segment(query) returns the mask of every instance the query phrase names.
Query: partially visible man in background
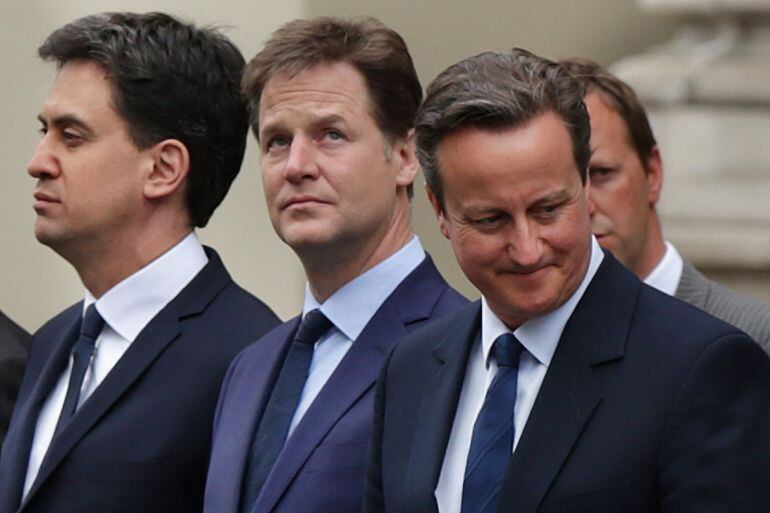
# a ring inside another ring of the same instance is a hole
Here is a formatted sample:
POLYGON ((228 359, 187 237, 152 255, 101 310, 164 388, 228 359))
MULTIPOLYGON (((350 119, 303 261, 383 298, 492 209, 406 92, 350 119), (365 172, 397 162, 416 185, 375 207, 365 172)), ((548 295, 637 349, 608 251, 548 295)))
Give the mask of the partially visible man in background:
POLYGON ((183 23, 165 14, 110 13, 84 17, 53 32, 38 50, 41 58, 58 63, 58 75, 39 116, 42 137, 29 164, 29 173, 35 180, 36 239, 55 250, 76 269, 84 286, 85 299, 50 320, 33 336, 27 368, 0 461, 0 512, 161 513, 201 511, 213 416, 221 380, 230 361, 243 347, 279 322, 263 303, 233 282, 215 251, 202 246, 193 229, 205 225, 226 194, 242 163, 249 120, 239 85, 244 59, 236 47, 220 33, 183 23))
POLYGON ((7 431, 13 409, 22 379, 30 337, 28 333, 0 311, 0 446, 7 431))
POLYGON ((663 161, 644 108, 634 92, 628 85, 593 62, 585 59, 571 59, 560 62, 586 87, 585 101, 591 120, 590 199, 593 203, 592 230, 602 246, 608 249, 647 284, 692 304, 744 330, 770 353, 770 306, 742 295, 705 277, 664 238, 656 208, 663 185, 663 161))
POLYGON ((243 89, 250 103, 252 129, 260 144, 264 188, 271 221, 280 238, 294 250, 304 266, 308 282, 302 314, 277 328, 240 354, 227 373, 219 402, 205 502, 206 513, 358 513, 361 507, 365 457, 370 437, 374 384, 388 352, 409 332, 468 303, 441 276, 411 229, 411 193, 418 167, 412 128, 422 92, 407 46, 398 34, 373 18, 351 21, 329 18, 293 21, 280 28, 246 67, 243 89))

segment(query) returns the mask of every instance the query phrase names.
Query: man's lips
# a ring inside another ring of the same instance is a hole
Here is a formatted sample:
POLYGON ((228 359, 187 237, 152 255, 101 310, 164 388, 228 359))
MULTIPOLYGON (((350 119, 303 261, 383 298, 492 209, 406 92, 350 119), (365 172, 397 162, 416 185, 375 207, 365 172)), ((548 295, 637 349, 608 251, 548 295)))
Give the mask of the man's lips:
POLYGON ((550 267, 550 264, 546 264, 533 267, 525 268, 517 268, 507 269, 503 271, 506 274, 510 274, 515 276, 519 276, 525 278, 539 276, 543 270, 544 271, 550 267))
POLYGON ((39 212, 45 209, 52 204, 59 203, 61 202, 53 195, 49 193, 42 191, 35 191, 34 196, 33 209, 39 212))
POLYGON ((35 190, 34 195, 35 200, 39 201, 50 202, 58 202, 58 199, 53 195, 49 193, 42 191, 36 191, 35 190))
POLYGON ((294 196, 283 202, 281 208, 282 210, 292 208, 300 208, 308 206, 324 204, 330 203, 318 197, 307 195, 297 195, 299 196, 294 196))

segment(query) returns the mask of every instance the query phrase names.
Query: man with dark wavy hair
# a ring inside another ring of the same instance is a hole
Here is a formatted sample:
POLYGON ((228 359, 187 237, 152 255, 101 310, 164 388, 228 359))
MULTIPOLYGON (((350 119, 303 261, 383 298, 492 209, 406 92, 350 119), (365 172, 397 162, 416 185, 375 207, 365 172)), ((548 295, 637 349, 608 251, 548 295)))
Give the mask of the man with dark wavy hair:
POLYGON ((464 60, 441 73, 428 88, 416 125, 419 154, 442 233, 450 240, 461 269, 482 294, 482 300, 409 335, 392 352, 378 381, 364 513, 732 512, 761 512, 770 506, 770 408, 770 358, 742 331, 644 284, 598 244, 591 231, 587 174, 590 157, 590 124, 582 85, 558 64, 520 49, 505 53, 485 53, 464 60))
POLYGON ((205 226, 240 169, 248 126, 246 106, 238 87, 244 61, 238 49, 218 31, 198 28, 164 14, 107 13, 81 18, 54 31, 38 50, 41 57, 59 65, 55 83, 39 115, 42 135, 27 171, 37 182, 34 197, 36 239, 55 250, 76 269, 85 288, 85 298, 46 323, 33 337, 26 372, 0 462, 0 512, 160 513, 201 511, 212 421, 220 382, 230 360, 247 344, 277 324, 275 316, 263 303, 233 283, 217 254, 199 242, 193 228, 205 226))

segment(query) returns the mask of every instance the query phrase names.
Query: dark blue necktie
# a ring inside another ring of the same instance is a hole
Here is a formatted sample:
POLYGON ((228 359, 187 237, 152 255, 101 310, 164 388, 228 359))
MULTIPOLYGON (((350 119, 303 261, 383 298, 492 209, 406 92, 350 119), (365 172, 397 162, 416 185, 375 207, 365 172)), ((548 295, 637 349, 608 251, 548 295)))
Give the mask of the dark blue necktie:
POLYGON ((315 343, 333 324, 317 309, 307 313, 301 323, 291 344, 264 412, 260 421, 250 449, 243 485, 240 507, 241 513, 248 513, 252 508, 286 440, 291 422, 299 402, 302 390, 307 379, 315 343))
POLYGON ((90 363, 94 350, 96 339, 103 329, 105 322, 95 308, 95 304, 91 304, 87 309, 81 324, 79 337, 72 348, 73 362, 67 390, 61 413, 54 432, 54 437, 63 429, 76 412, 85 375, 90 363))
POLYGON ((498 365, 496 374, 488 390, 483 406, 475 423, 464 478, 461 513, 492 513, 496 510, 500 488, 512 450, 515 430, 513 420, 517 388, 518 367, 522 346, 512 333, 507 333, 498 337, 493 344, 492 353, 498 365))

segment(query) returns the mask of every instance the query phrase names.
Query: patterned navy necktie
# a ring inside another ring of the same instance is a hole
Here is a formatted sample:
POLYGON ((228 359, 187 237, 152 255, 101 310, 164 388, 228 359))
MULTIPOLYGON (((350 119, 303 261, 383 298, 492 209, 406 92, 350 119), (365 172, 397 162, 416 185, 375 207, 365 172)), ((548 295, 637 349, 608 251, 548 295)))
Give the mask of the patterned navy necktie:
POLYGON ((308 376, 309 369, 312 359, 315 342, 332 327, 332 322, 317 309, 307 313, 302 321, 292 342, 256 432, 250 450, 242 490, 240 512, 245 513, 251 511, 272 468, 285 443, 290 425, 300 399, 301 394, 308 376))
POLYGON ((475 423, 464 478, 461 513, 493 513, 497 506, 500 488, 512 451, 515 430, 513 420, 517 389, 518 367, 522 346, 513 334, 507 333, 498 337, 493 344, 492 353, 498 365, 496 374, 488 390, 484 403, 475 423))
POLYGON ((91 304, 87 309, 81 324, 79 337, 73 347, 73 363, 63 407, 54 432, 54 437, 66 426, 77 410, 84 379, 94 352, 95 342, 104 327, 105 321, 96 309, 95 304, 91 304))

